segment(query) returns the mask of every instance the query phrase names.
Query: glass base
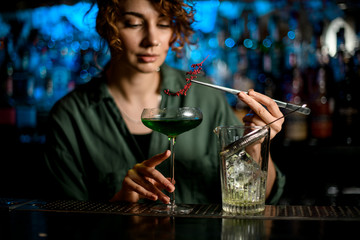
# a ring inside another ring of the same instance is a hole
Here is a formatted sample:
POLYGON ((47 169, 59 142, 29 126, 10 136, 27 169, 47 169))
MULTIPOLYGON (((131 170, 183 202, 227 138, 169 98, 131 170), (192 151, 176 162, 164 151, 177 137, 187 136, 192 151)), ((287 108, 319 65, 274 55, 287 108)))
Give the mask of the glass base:
POLYGON ((191 206, 183 204, 177 205, 179 204, 170 205, 172 204, 160 204, 153 206, 151 209, 152 212, 157 213, 167 214, 171 215, 178 214, 188 214, 194 209, 191 206))
POLYGON ((264 212, 265 208, 265 201, 262 202, 261 202, 250 204, 251 203, 245 204, 237 204, 239 205, 223 203, 222 206, 222 208, 225 213, 239 215, 260 215, 264 212))

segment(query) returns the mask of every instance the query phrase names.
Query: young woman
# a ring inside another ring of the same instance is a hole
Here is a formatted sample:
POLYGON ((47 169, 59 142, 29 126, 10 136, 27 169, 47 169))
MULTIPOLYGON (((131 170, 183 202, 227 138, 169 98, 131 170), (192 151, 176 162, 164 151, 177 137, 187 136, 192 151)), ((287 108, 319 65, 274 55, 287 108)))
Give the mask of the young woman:
MULTIPOLYGON (((192 86, 186 96, 167 96, 162 90, 167 89, 175 92, 184 86, 186 77, 185 72, 167 66, 164 62, 169 48, 180 53, 183 46, 188 43, 192 33, 191 24, 194 18, 193 7, 181 0, 110 0, 98 1, 97 32, 108 42, 111 52, 111 59, 101 75, 78 87, 62 99, 53 107, 49 119, 49 132, 47 138, 46 162, 54 182, 53 189, 57 198, 68 198, 84 200, 103 200, 136 202, 142 199, 159 200, 165 203, 169 203, 169 197, 162 191, 177 191, 176 203, 215 203, 221 200, 220 188, 219 165, 217 156, 216 137, 213 132, 215 126, 241 124, 232 111, 221 92, 200 86, 192 86), (179 136, 176 143, 176 184, 167 178, 169 153, 167 136, 152 131, 141 123, 141 113, 144 108, 167 107, 181 107, 190 106, 201 108, 203 115, 203 121, 198 127, 179 136)), ((281 112, 275 103, 268 97, 251 90, 248 95, 242 93, 237 96, 253 109, 244 119, 245 124, 264 125, 281 116, 281 112)), ((281 194, 284 180, 270 158, 267 189, 268 203, 275 203, 281 194)), ((283 121, 281 120, 271 125, 272 138, 280 131, 283 121)), ((198 80, 207 81, 199 76, 198 80)))

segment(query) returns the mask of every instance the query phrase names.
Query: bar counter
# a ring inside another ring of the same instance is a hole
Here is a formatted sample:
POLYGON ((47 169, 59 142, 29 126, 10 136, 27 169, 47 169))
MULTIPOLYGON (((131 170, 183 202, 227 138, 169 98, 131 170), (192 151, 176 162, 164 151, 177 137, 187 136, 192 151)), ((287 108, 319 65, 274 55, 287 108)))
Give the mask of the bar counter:
POLYGON ((359 236, 360 220, 360 208, 356 206, 273 206, 267 205, 264 212, 258 215, 246 216, 226 214, 222 210, 220 205, 192 205, 193 209, 190 213, 169 215, 155 212, 152 209, 153 204, 139 204, 62 200, 53 201, 18 199, 0 199, 0 239, 159 239, 285 239, 355 239, 359 236))

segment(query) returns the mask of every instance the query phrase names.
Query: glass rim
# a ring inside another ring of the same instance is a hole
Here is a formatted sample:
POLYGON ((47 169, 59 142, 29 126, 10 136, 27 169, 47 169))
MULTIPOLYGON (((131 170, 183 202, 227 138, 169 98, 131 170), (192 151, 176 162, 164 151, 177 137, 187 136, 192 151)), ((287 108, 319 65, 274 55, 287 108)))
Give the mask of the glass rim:
POLYGON ((158 110, 173 109, 195 109, 202 110, 198 107, 194 107, 186 106, 184 107, 166 107, 160 108, 162 107, 147 108, 143 108, 143 110, 158 110))
POLYGON ((218 126, 214 129, 220 129, 218 130, 225 129, 240 129, 242 128, 247 129, 251 128, 255 129, 270 128, 270 126, 269 125, 259 126, 258 125, 254 126, 238 125, 222 125, 218 126))

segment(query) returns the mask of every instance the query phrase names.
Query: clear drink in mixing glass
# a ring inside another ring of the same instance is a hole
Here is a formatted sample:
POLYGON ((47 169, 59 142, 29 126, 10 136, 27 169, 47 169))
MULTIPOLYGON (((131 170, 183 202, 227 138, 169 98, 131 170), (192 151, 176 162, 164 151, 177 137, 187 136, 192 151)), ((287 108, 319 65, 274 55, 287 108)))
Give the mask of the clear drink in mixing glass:
POLYGON ((266 183, 269 153, 269 127, 226 126, 216 127, 215 132, 218 136, 221 183, 222 191, 222 207, 225 212, 244 215, 262 212, 265 208, 266 183))

